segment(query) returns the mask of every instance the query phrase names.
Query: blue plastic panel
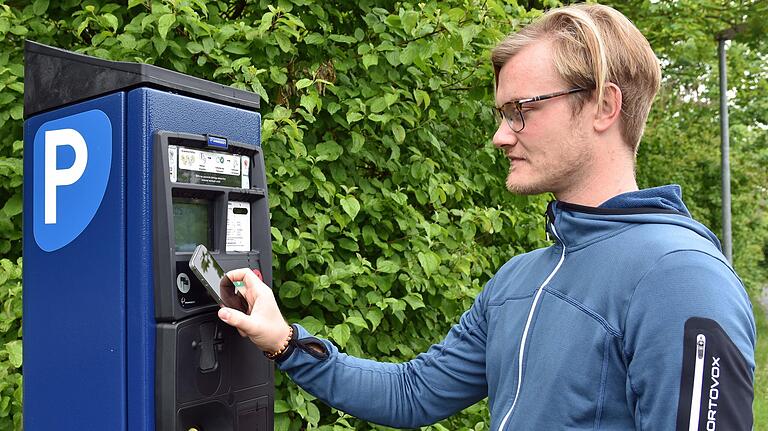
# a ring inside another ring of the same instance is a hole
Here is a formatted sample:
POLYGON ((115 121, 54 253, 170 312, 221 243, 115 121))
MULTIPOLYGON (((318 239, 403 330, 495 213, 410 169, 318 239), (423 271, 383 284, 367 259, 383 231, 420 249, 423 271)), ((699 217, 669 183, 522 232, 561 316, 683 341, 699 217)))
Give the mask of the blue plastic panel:
POLYGON ((126 294, 125 150, 125 92, 107 96, 31 117, 25 123, 24 142, 24 300, 23 304, 24 394, 24 429, 28 431, 67 430, 125 430, 127 425, 126 406, 126 294), (46 195, 57 217, 44 219, 46 195), (45 158, 55 160, 54 165, 45 166, 45 158), (51 193, 57 194, 54 203, 50 202, 51 193))
POLYGON ((127 295, 128 373, 128 430, 133 431, 150 431, 155 429, 155 397, 154 392, 155 370, 155 333, 153 280, 152 275, 153 250, 152 233, 152 180, 153 140, 154 132, 161 130, 198 134, 208 134, 255 145, 260 145, 260 114, 254 112, 213 103, 158 90, 140 88, 129 92, 127 96, 127 181, 128 199, 127 213, 128 287, 127 295))

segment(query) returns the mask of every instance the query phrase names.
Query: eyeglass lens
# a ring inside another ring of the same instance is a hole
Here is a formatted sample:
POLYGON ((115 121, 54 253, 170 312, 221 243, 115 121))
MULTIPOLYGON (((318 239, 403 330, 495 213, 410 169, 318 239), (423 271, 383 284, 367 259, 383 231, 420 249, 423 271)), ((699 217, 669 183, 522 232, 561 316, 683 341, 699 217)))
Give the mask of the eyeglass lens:
POLYGON ((518 132, 522 130, 524 126, 524 121, 521 113, 514 104, 507 104, 500 109, 500 113, 502 117, 506 120, 508 125, 513 131, 518 132))

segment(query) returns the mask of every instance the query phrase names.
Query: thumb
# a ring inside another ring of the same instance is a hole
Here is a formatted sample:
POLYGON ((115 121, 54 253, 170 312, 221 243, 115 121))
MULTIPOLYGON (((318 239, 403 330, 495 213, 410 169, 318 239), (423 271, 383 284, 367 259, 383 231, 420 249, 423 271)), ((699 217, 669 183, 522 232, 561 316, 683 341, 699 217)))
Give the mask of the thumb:
POLYGON ((257 331, 257 326, 249 316, 235 309, 227 307, 223 307, 218 310, 218 317, 223 321, 248 335, 254 335, 257 331))

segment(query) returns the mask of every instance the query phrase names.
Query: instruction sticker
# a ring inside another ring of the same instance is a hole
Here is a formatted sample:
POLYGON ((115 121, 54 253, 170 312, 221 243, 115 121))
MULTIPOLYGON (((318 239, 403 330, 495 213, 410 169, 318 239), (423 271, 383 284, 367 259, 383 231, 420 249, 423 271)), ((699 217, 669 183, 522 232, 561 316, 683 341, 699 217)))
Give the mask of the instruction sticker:
POLYGON ((169 166, 170 174, 170 178, 171 182, 177 182, 177 168, 178 164, 177 159, 178 151, 178 147, 174 145, 169 145, 168 148, 169 166))
MULTIPOLYGON (((218 185, 238 188, 242 186, 241 165, 241 155, 218 152, 197 150, 191 148, 177 147, 178 169, 176 175, 179 183, 218 185)), ((172 166, 170 175, 173 175, 174 168, 172 166)))
POLYGON ((243 155, 241 163, 242 181, 242 189, 246 189, 250 188, 249 173, 250 160, 248 156, 243 155))
POLYGON ((230 201, 228 205, 227 223, 226 252, 247 252, 251 250, 250 236, 250 203, 246 202, 230 201))

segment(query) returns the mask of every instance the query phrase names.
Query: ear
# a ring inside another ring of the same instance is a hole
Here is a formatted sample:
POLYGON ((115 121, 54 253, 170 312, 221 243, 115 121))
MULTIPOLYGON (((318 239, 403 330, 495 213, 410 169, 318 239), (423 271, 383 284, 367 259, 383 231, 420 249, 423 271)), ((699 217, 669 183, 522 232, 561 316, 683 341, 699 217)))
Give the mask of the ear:
POLYGON ((593 124, 596 132, 604 132, 619 122, 622 104, 622 95, 621 91, 617 85, 608 81, 605 86, 603 101, 596 111, 593 124))

